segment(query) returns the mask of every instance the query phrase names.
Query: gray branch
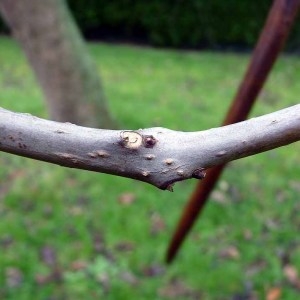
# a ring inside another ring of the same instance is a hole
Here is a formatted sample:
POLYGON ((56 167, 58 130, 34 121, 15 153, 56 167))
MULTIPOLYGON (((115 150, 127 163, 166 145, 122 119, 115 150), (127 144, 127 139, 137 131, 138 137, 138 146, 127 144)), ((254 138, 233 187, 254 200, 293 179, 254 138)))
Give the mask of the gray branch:
POLYGON ((182 132, 161 128, 154 128, 133 130, 107 130, 82 127, 69 123, 62 123, 41 119, 28 114, 16 113, 0 108, 0 151, 6 152, 56 164, 67 167, 83 169, 137 179, 151 184, 161 189, 171 189, 173 183, 194 177, 200 179, 204 177, 204 170, 210 167, 286 145, 300 140, 300 104, 269 114, 232 125, 196 132, 182 132))

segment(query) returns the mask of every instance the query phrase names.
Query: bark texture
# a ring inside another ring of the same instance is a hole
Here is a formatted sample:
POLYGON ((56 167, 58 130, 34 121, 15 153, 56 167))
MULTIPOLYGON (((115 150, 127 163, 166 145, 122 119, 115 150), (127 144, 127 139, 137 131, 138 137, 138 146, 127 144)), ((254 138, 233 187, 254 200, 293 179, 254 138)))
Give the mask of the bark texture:
POLYGON ((114 124, 107 108, 100 80, 86 48, 82 38, 66 5, 65 1, 61 0, 0 0, 0 11, 11 29, 13 34, 21 45, 32 67, 43 90, 49 111, 51 119, 57 121, 66 121, 85 126, 92 126, 104 128, 115 128, 114 124))
POLYGON ((300 140, 300 104, 270 114, 231 125, 198 132, 182 132, 161 128, 140 129, 135 131, 129 130, 112 130, 96 129, 77 126, 69 123, 61 123, 40 119, 27 114, 14 113, 0 108, 0 151, 11 153, 69 167, 107 173, 139 180, 149 183, 161 189, 172 189, 173 183, 190 178, 202 179, 205 175, 204 170, 210 167, 286 145, 300 140))

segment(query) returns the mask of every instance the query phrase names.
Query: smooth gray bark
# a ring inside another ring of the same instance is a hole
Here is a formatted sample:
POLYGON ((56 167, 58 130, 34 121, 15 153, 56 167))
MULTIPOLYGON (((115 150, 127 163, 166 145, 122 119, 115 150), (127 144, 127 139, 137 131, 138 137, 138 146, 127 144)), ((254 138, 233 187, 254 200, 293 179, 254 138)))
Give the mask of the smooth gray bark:
POLYGON ((30 63, 43 90, 50 115, 51 120, 64 122, 68 121, 79 125, 106 128, 114 128, 115 125, 108 111, 100 80, 95 67, 92 62, 86 47, 70 13, 64 0, 0 0, 0 11, 3 17, 11 29, 14 36, 20 43, 30 63))
POLYGON ((173 183, 193 177, 201 179, 204 175, 204 170, 213 166, 289 144, 300 140, 300 104, 266 115, 231 125, 197 132, 182 132, 161 128, 140 129, 135 131, 129 130, 107 130, 82 127, 67 123, 60 123, 42 119, 26 114, 15 113, 0 108, 0 151, 7 152, 68 167, 88 170, 112 174, 144 181, 162 189, 171 189, 173 183))

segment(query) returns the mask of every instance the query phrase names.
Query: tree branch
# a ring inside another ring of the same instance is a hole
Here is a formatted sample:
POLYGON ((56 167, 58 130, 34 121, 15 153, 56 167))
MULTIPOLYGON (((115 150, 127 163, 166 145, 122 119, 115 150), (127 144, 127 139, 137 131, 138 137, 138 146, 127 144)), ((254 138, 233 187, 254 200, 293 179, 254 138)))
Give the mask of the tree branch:
POLYGON ((194 177, 199 179, 203 178, 205 169, 210 167, 286 145, 300 140, 300 104, 266 115, 231 125, 197 132, 182 132, 161 128, 140 129, 135 131, 129 130, 107 130, 82 127, 69 123, 62 123, 41 119, 28 114, 16 113, 0 108, 0 151, 6 152, 56 164, 67 167, 83 169, 137 179, 151 184, 161 189, 172 189, 172 183, 194 177))

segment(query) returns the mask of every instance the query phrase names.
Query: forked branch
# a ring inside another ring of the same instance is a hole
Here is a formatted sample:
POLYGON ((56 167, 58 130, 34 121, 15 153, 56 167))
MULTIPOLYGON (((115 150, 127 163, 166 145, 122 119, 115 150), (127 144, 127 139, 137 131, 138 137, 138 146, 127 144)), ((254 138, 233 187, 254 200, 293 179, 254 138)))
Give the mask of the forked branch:
POLYGON ((6 152, 56 164, 67 167, 83 169, 137 179, 151 184, 161 189, 171 189, 173 183, 194 177, 200 179, 204 176, 204 170, 210 167, 286 145, 300 140, 300 104, 266 115, 231 125, 197 132, 185 132, 175 131, 163 128, 154 128, 134 130, 107 130, 82 127, 67 123, 60 123, 42 119, 26 114, 13 112, 0 108, 0 151, 6 152))

